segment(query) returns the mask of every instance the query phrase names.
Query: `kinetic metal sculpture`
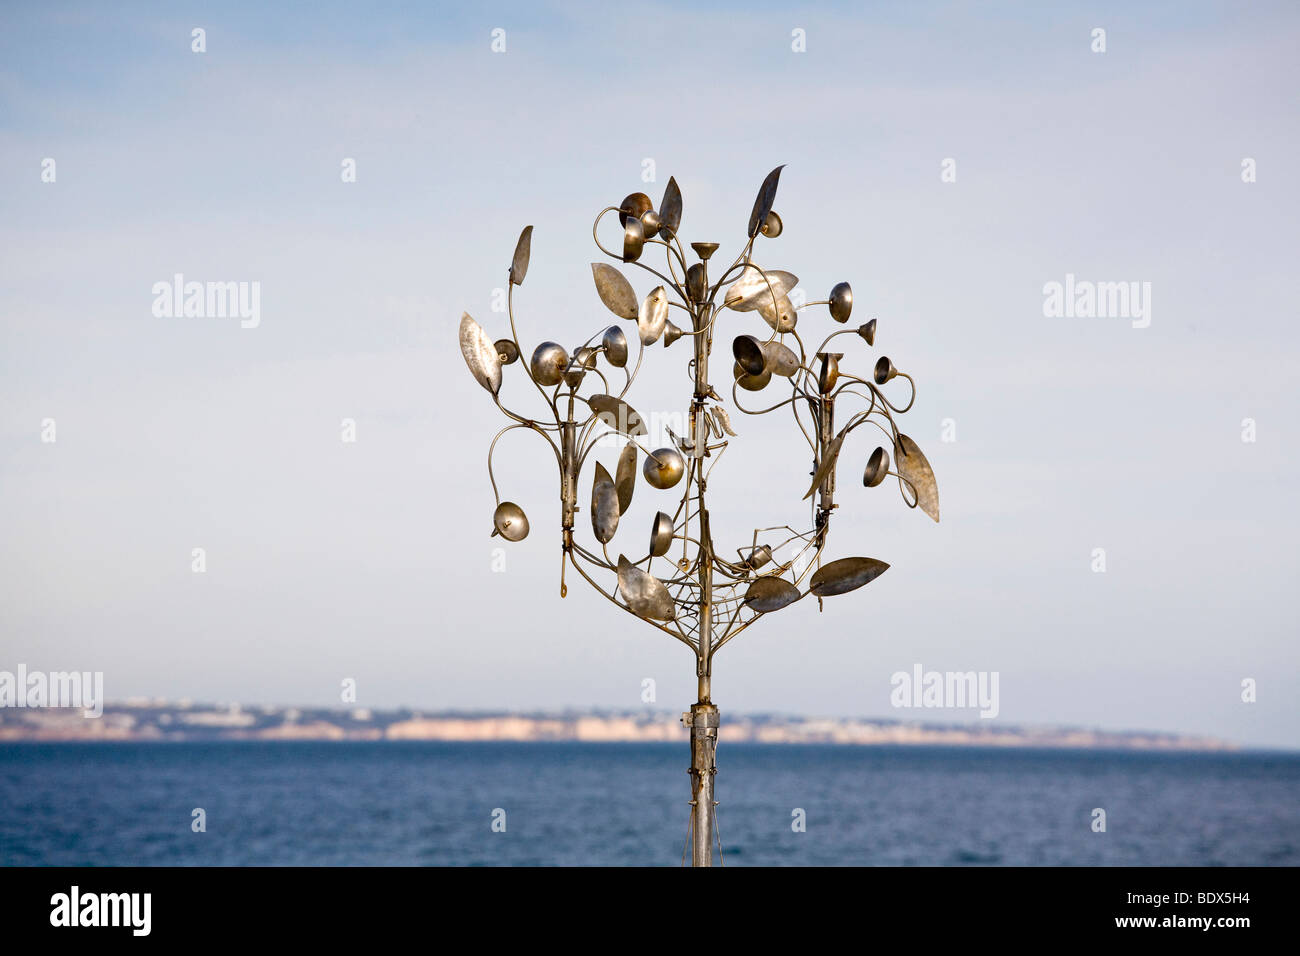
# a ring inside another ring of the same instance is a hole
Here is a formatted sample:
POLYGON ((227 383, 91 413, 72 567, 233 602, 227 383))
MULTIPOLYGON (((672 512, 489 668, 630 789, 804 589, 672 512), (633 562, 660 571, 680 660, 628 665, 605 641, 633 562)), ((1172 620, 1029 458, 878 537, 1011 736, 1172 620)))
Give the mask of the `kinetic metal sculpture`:
MULTIPOLYGON (((635 193, 597 215, 592 236, 605 256, 644 269, 663 282, 640 301, 622 272, 607 263, 592 263, 597 295, 617 317, 636 323, 637 357, 630 374, 628 339, 618 324, 597 333, 572 352, 549 340, 537 346, 521 369, 547 405, 547 419, 534 421, 503 406, 500 395, 504 369, 523 355, 513 316, 513 289, 523 282, 529 265, 532 225, 522 230, 509 271, 510 337, 494 340, 466 313, 460 321, 459 342, 470 371, 511 421, 492 441, 487 464, 496 502, 493 534, 517 542, 529 534, 529 521, 517 503, 501 500, 492 470, 492 451, 504 433, 525 428, 540 434, 552 448, 560 471, 562 550, 560 597, 566 597, 566 561, 604 597, 689 646, 697 664, 698 700, 683 717, 691 733, 692 808, 690 830, 694 866, 710 866, 715 828, 714 774, 719 712, 710 699, 712 664, 717 651, 756 621, 811 594, 820 599, 860 588, 889 568, 875 558, 851 557, 821 563, 834 503, 836 466, 847 435, 869 421, 889 438, 897 472, 885 447, 876 447, 867 460, 862 482, 869 488, 895 476, 905 504, 939 520, 937 485, 931 467, 912 439, 898 431, 891 413, 906 413, 915 399, 915 382, 882 355, 870 381, 840 370, 841 353, 826 350, 835 337, 854 333, 872 347, 877 320, 832 332, 810 357, 796 328, 798 310, 788 297, 799 281, 791 272, 761 269, 752 259, 754 243, 781 235, 782 221, 772 208, 781 167, 770 172, 756 197, 741 255, 713 281, 707 273, 717 242, 690 243, 699 261, 688 265, 679 237, 683 197, 672 178, 657 210, 644 193, 635 193), (813 528, 803 533, 786 526, 757 529, 750 545, 730 561, 715 551, 705 499, 707 479, 735 432, 721 398, 709 381, 709 357, 723 310, 760 315, 768 327, 763 335, 741 334, 733 338, 732 401, 743 414, 763 414, 788 406, 812 451, 813 528), (624 399, 640 368, 646 346, 661 340, 669 347, 682 337, 694 343, 688 368, 694 384, 687 435, 668 434, 676 447, 642 448, 647 426, 624 399), (674 512, 658 511, 650 529, 648 553, 633 561, 607 550, 633 497, 638 449, 645 453, 643 478, 657 490, 685 483, 674 512), (591 486, 591 528, 598 547, 588 548, 575 540, 579 473, 607 428, 626 438, 613 475, 597 461, 591 486), (736 388, 758 393, 775 377, 786 379, 792 395, 765 409, 743 407, 736 388), (599 223, 614 212, 623 226, 622 252, 612 252, 599 242, 599 223), (909 380, 911 395, 903 408, 892 404, 879 388, 897 377, 909 380), (648 246, 664 247, 667 276, 639 260, 648 246), (837 432, 834 425, 837 402, 861 403, 837 432), (600 358, 626 376, 617 392, 597 365, 600 358), (591 575, 614 574, 617 586, 605 590, 591 575), (669 320, 672 307, 686 313, 680 326, 669 320), (805 428, 800 410, 806 407, 812 428, 805 428), (681 558, 666 557, 680 541, 681 558)), ((848 282, 834 286, 828 299, 801 306, 827 305, 833 321, 846 323, 854 303, 848 282)))

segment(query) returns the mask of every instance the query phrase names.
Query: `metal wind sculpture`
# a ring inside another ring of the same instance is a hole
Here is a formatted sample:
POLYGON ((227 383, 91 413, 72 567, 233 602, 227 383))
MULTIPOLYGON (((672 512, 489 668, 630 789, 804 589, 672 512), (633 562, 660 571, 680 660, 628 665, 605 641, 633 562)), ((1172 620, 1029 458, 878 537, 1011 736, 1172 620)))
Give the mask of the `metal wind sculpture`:
POLYGON ((906 504, 939 521, 937 486, 931 467, 917 445, 896 427, 892 414, 906 412, 915 400, 915 382, 882 355, 868 380, 840 370, 844 353, 827 350, 837 336, 854 335, 873 346, 877 320, 831 332, 810 356, 796 327, 799 309, 826 305, 834 322, 846 323, 854 305, 850 285, 841 281, 826 299, 795 308, 789 296, 799 280, 791 272, 759 268, 753 258, 754 243, 779 237, 782 218, 772 209, 782 166, 765 179, 752 208, 744 246, 736 260, 713 280, 707 266, 719 243, 691 242, 697 261, 689 264, 679 237, 683 197, 672 178, 657 209, 643 192, 599 212, 592 237, 606 257, 647 270, 661 282, 641 300, 621 271, 606 263, 592 263, 596 293, 617 318, 635 323, 636 360, 630 373, 628 337, 619 324, 597 332, 571 352, 553 341, 541 342, 520 370, 546 403, 546 419, 530 419, 501 404, 503 370, 524 356, 513 314, 513 291, 527 276, 533 226, 523 229, 510 266, 507 302, 511 335, 494 341, 467 313, 461 319, 458 342, 470 370, 511 422, 492 440, 487 464, 496 502, 493 534, 515 542, 529 534, 529 520, 516 502, 500 500, 491 455, 502 435, 520 428, 537 432, 552 447, 559 470, 561 498, 561 597, 566 597, 565 569, 568 564, 607 599, 686 645, 695 658, 699 700, 682 719, 690 727, 692 788, 690 836, 694 866, 711 866, 715 825, 714 776, 719 714, 709 691, 716 652, 755 622, 812 594, 817 600, 855 590, 881 575, 889 565, 872 557, 848 557, 822 563, 834 501, 837 462, 849 433, 870 422, 886 435, 891 451, 878 446, 867 459, 862 483, 873 488, 892 475, 906 504), (757 529, 750 544, 730 559, 715 550, 705 498, 708 476, 736 433, 722 399, 708 378, 715 332, 746 321, 754 332, 734 336, 731 401, 742 414, 757 415, 788 407, 812 452, 812 528, 804 533, 785 526, 757 529), (687 435, 668 433, 672 447, 643 448, 648 428, 626 400, 647 348, 661 339, 666 347, 687 338, 693 386, 687 435), (655 490, 684 485, 679 502, 656 513, 645 543, 611 557, 609 546, 634 495, 638 450, 644 454, 643 479, 655 490), (595 461, 590 489, 590 523, 596 546, 586 547, 575 538, 579 474, 599 441, 611 429, 626 439, 613 471, 595 461), (744 407, 738 390, 760 392, 780 378, 790 396, 761 410, 744 407), (598 237, 600 221, 613 212, 623 227, 622 251, 607 250, 598 237), (893 405, 880 388, 896 378, 907 379, 912 391, 905 406, 893 405), (651 246, 663 246, 667 275, 640 261, 651 246), (836 431, 837 404, 857 405, 836 431), (600 361, 625 376, 620 388, 600 369, 600 361), (608 590, 594 579, 600 574, 613 576, 608 590), (672 308, 685 313, 679 325, 670 320, 672 308), (754 326, 753 313, 767 324, 754 326))

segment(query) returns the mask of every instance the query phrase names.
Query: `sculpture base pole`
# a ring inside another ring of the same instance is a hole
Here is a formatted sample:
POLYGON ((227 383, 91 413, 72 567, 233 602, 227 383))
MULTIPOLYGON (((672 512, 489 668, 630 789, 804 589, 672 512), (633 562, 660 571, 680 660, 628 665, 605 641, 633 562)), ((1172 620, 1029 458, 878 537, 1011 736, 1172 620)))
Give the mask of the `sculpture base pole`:
POLYGON ((701 702, 693 705, 683 719, 690 729, 691 751, 692 756, 690 772, 692 784, 693 841, 692 865, 696 867, 713 866, 714 824, 714 783, 716 772, 716 748, 720 717, 718 709, 714 704, 701 702))

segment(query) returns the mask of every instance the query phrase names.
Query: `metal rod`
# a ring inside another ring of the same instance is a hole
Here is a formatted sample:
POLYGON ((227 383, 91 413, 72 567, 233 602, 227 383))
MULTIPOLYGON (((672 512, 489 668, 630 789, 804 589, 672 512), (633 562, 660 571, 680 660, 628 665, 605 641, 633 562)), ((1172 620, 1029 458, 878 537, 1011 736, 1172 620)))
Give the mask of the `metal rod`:
MULTIPOLYGON (((704 503, 706 483, 702 457, 696 459, 691 473, 696 481, 699 506, 699 566, 698 577, 700 597, 698 628, 699 654, 697 661, 698 700, 691 710, 691 771, 693 786, 693 867, 712 866, 714 806, 715 758, 719 719, 718 711, 711 701, 711 685, 713 622, 713 548, 708 511, 704 503)), ((704 403, 709 396, 708 366, 711 347, 711 305, 700 305, 695 317, 695 393, 693 397, 691 421, 691 437, 695 450, 703 449, 708 437, 707 410, 704 403)))
POLYGON ((693 825, 692 865, 696 867, 713 866, 713 828, 715 802, 716 748, 719 725, 719 712, 716 706, 706 703, 697 703, 691 707, 689 715, 691 738, 691 761, 693 825))

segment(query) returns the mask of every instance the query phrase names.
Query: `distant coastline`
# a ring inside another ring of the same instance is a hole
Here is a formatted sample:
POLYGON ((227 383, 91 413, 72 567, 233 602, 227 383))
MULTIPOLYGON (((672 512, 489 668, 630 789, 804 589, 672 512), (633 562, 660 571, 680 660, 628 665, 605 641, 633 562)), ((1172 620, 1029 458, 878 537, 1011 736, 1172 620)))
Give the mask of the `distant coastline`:
MULTIPOLYGON (((152 700, 105 704, 102 717, 86 719, 80 710, 48 708, 0 708, 0 741, 204 741, 241 740, 360 741, 681 742, 689 740, 678 714, 661 711, 567 711, 555 713, 430 712, 407 709, 381 710, 216 705, 152 700)), ((726 741, 733 743, 1012 747, 1098 749, 1146 751, 1216 752, 1240 750, 1237 744, 1211 737, 1140 731, 1106 731, 1076 727, 1031 727, 983 722, 941 724, 862 718, 831 718, 742 714, 724 716, 726 741)))

